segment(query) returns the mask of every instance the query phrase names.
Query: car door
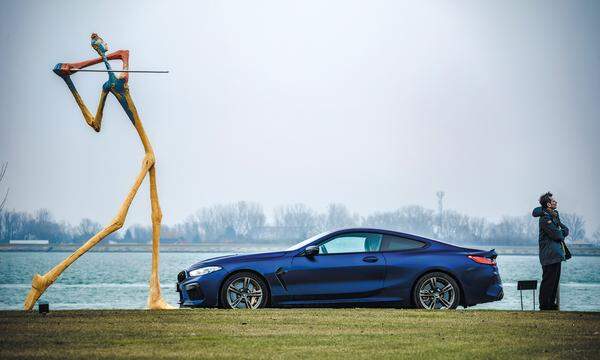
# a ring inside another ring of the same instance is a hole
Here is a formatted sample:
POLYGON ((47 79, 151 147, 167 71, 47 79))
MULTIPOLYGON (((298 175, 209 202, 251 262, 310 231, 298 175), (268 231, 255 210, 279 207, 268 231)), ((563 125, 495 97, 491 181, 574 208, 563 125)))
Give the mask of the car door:
POLYGON ((416 278, 422 274, 424 268, 428 266, 436 263, 436 258, 424 250, 428 248, 428 243, 415 239, 387 234, 383 236, 381 250, 386 262, 386 275, 384 283, 384 290, 381 296, 394 301, 400 301, 405 302, 410 301, 412 287, 416 278))
POLYGON ((285 278, 292 300, 299 302, 305 301, 344 300, 366 298, 378 294, 382 289, 385 276, 385 260, 380 251, 382 235, 375 233, 356 233, 337 234, 319 243, 319 254, 308 257, 301 253, 292 259, 291 267, 285 278))

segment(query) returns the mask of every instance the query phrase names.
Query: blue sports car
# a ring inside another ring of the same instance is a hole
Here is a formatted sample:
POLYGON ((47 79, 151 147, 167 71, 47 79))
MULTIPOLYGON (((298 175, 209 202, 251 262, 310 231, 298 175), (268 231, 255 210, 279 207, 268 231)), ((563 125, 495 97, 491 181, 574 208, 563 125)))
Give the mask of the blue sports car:
POLYGON ((392 231, 363 228, 356 228, 329 232, 317 235, 293 246, 284 251, 216 257, 196 263, 178 274, 177 290, 180 296, 180 305, 187 307, 259 308, 269 306, 280 307, 299 306, 374 306, 413 307, 431 309, 453 309, 460 305, 465 307, 502 299, 504 293, 495 260, 497 252, 464 248, 417 236, 392 231))

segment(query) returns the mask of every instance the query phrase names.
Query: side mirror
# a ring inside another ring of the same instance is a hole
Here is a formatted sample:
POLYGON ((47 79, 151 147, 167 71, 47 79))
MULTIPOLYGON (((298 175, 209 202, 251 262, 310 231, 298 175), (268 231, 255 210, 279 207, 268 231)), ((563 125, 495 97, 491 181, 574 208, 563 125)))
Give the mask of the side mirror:
POLYGON ((306 257, 312 257, 318 254, 319 254, 319 247, 317 246, 308 246, 307 248, 306 246, 304 253, 306 257))

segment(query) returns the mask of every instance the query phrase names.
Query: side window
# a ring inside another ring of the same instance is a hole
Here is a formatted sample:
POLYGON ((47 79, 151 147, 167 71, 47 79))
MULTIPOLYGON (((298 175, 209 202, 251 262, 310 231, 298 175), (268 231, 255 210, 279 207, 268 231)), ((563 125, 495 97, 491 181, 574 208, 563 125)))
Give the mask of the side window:
POLYGON ((419 241, 390 235, 386 235, 384 239, 382 251, 397 251, 415 249, 423 247, 426 245, 424 242, 419 241))
POLYGON ((347 234, 341 235, 327 241, 319 246, 319 253, 322 254, 348 253, 369 252, 373 252, 380 251, 382 236, 381 234, 367 233, 351 233, 347 234))

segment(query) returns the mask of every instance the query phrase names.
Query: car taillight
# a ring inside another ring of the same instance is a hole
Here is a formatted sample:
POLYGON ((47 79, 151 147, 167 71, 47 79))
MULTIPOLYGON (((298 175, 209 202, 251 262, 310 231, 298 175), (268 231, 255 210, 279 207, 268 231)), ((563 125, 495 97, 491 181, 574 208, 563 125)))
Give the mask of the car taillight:
POLYGON ((481 256, 477 256, 469 255, 468 258, 480 264, 492 265, 496 265, 496 263, 494 259, 492 259, 485 257, 481 256))

